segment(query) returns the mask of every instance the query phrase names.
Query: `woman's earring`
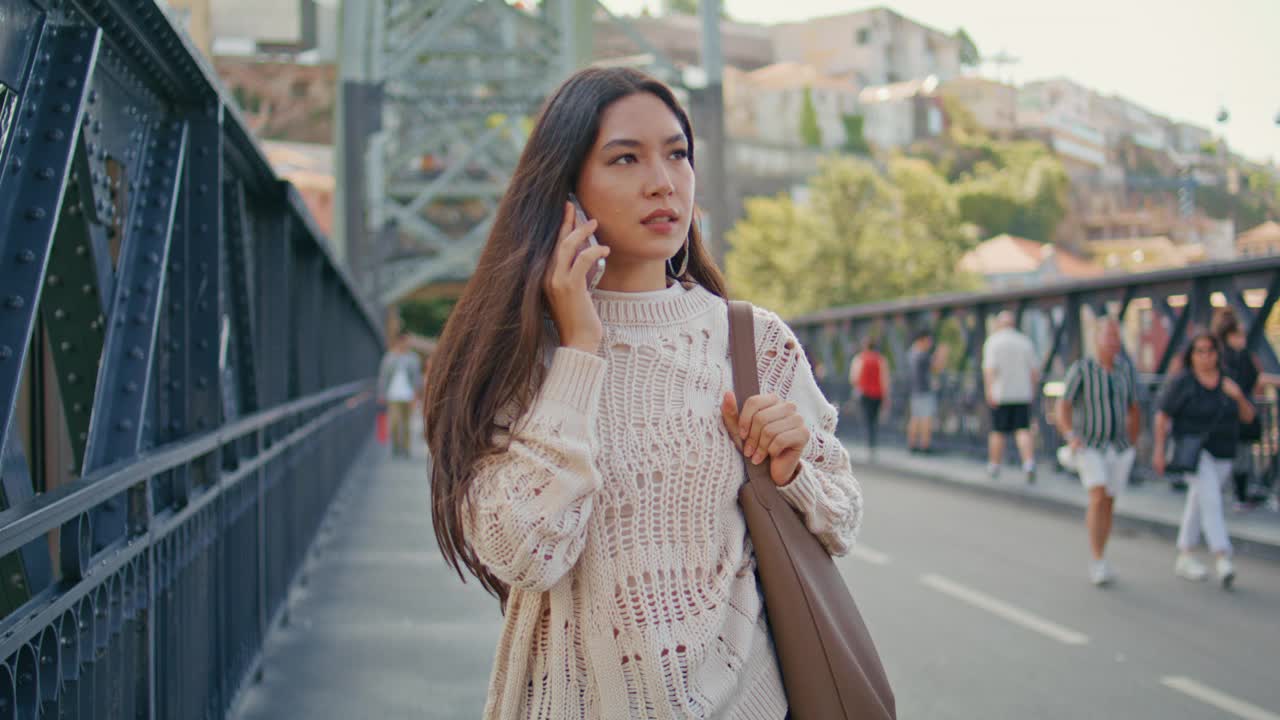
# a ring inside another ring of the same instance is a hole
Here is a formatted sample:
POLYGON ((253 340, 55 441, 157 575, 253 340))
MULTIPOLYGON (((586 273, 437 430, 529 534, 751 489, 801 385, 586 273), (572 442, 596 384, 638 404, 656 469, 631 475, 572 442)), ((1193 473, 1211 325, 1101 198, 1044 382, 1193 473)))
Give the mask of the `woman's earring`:
POLYGON ((675 270, 672 261, 675 258, 669 258, 667 262, 668 269, 672 277, 678 279, 686 273, 688 267, 690 250, 690 242, 687 236, 686 241, 683 248, 683 252, 681 264, 679 270, 675 270))

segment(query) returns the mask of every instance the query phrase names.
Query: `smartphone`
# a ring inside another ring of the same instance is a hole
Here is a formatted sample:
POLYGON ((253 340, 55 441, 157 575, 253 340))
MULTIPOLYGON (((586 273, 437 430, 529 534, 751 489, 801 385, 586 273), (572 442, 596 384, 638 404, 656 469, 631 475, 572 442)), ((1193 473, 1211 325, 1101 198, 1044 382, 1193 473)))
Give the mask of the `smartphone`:
MULTIPOLYGON (((594 266, 588 270, 586 278, 589 291, 596 289, 605 271, 606 263, 604 258, 599 258, 594 266)), ((576 214, 576 225, 583 225, 589 221, 575 195, 570 192, 569 199, 573 206, 576 214)), ((583 251, 599 244, 594 234, 588 236, 586 240, 577 250, 575 257, 583 251)))

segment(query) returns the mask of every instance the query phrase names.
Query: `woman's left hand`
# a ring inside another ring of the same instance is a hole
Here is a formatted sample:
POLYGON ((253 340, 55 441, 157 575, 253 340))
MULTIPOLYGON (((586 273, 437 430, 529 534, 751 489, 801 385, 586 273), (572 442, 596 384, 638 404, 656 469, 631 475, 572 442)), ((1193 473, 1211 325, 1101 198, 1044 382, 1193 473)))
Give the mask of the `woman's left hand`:
POLYGON ((769 457, 771 478, 776 485, 783 486, 792 481, 799 472, 801 455, 810 438, 810 434, 794 403, 784 401, 776 395, 756 395, 746 400, 740 416, 734 392, 726 392, 722 402, 723 419, 736 445, 751 463, 759 464, 769 457))

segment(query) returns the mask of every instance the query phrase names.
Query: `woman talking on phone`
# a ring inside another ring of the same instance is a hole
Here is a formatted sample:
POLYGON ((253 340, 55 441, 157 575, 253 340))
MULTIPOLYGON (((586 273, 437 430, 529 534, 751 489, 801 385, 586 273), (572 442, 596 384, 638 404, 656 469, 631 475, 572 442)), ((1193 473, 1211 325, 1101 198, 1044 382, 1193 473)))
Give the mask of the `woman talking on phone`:
POLYGON ((754 324, 761 394, 747 400, 740 414, 732 391, 724 281, 701 242, 695 219, 693 134, 687 115, 667 86, 633 69, 585 69, 567 80, 546 103, 524 149, 474 274, 452 314, 432 360, 427 415, 434 527, 444 556, 460 574, 463 565, 503 601, 504 622, 483 717, 508 719, 695 718, 783 720, 788 708, 753 571, 753 556, 737 500, 745 461, 767 466, 770 477, 832 555, 847 553, 861 521, 861 493, 841 444, 835 439, 836 410, 822 397, 795 336, 775 314, 757 309, 754 324), (602 258, 606 266, 593 291, 587 278, 602 258), (590 221, 578 223, 571 192, 590 221))

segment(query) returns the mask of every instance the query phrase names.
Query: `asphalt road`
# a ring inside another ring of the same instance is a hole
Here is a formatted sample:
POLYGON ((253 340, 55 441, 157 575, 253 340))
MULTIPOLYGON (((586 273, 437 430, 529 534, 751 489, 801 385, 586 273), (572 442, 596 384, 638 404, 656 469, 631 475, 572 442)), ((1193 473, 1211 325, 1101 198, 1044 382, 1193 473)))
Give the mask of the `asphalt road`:
POLYGON ((1236 589, 1228 593, 1212 582, 1192 583, 1173 576, 1173 549, 1168 541, 1145 534, 1114 536, 1107 552, 1118 577, 1114 586, 1100 590, 1086 582, 1087 546, 1082 520, 956 492, 943 487, 862 471, 867 513, 859 549, 839 562, 879 646, 899 700, 900 717, 937 719, 1216 718, 1280 720, 1280 566, 1238 558, 1236 589))
MULTIPOLYGON (((898 698, 899 718, 949 720, 1158 718, 1280 720, 1280 565, 1239 558, 1237 589, 1227 593, 1211 583, 1191 584, 1172 575, 1173 551, 1167 541, 1143 534, 1114 537, 1110 555, 1119 580, 1104 591, 1087 584, 1084 527, 1076 519, 864 470, 867 515, 859 548, 840 563, 877 641, 898 698)), ((422 460, 389 461, 377 454, 362 464, 317 545, 306 584, 293 597, 290 623, 269 643, 262 682, 249 691, 238 715, 242 719, 478 718, 499 628, 496 604, 473 583, 464 586, 445 568, 436 549, 428 518, 422 460)))

